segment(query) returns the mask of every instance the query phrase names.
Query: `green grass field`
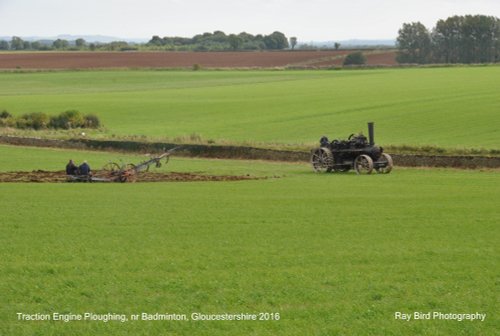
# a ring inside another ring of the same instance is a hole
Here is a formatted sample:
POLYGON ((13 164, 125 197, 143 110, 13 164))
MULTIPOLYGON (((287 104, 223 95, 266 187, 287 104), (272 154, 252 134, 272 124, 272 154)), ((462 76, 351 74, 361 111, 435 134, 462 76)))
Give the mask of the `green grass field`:
POLYGON ((0 73, 0 109, 6 109, 15 114, 38 111, 54 114, 70 109, 99 114, 108 132, 97 136, 142 136, 173 138, 196 134, 207 140, 236 142, 294 144, 313 144, 324 134, 334 138, 346 138, 351 132, 366 131, 366 121, 376 121, 376 141, 383 145, 435 146, 449 148, 475 148, 500 149, 500 93, 500 67, 460 67, 424 69, 392 69, 357 71, 170 71, 78 71, 23 73, 0 73))
MULTIPOLYGON (((197 160, 174 157, 161 171, 187 171, 281 177, 262 180, 231 182, 101 184, 1 184, 0 189, 0 294, 0 335, 399 335, 493 335, 498 332, 499 210, 500 185, 497 171, 481 171, 398 168, 389 175, 357 176, 353 174, 313 174, 307 165, 249 161, 197 160), (81 313, 88 311, 98 313, 226 313, 280 313, 280 321, 240 322, 69 322, 24 322, 16 320, 16 313, 81 313), (408 313, 435 311, 460 313, 479 312, 488 314, 485 322, 455 321, 400 321, 393 319, 396 311, 408 313)), ((0 170, 62 169, 67 159, 88 160, 96 167, 110 159, 139 160, 140 156, 106 153, 0 146, 0 170)))

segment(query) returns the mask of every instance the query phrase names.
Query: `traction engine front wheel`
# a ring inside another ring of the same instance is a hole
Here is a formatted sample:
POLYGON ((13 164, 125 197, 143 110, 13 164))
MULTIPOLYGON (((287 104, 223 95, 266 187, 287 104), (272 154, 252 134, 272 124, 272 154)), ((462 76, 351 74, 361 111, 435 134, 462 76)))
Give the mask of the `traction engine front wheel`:
POLYGON ((364 155, 360 155, 355 159, 354 163, 354 167, 358 175, 365 174, 370 174, 373 170, 373 161, 370 156, 366 155, 362 154, 364 155))
POLYGON ((376 170, 379 173, 386 174, 390 173, 393 167, 393 162, 392 158, 389 154, 383 153, 382 154, 378 161, 381 162, 385 163, 386 164, 382 167, 377 167, 376 170))

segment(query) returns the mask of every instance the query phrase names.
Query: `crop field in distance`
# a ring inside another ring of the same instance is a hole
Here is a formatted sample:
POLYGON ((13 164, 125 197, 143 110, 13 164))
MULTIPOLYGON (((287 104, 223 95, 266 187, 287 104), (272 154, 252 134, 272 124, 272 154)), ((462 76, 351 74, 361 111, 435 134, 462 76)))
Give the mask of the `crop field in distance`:
POLYGON ((96 137, 131 136, 175 139, 200 138, 204 141, 255 144, 315 144, 323 134, 333 138, 346 138, 349 134, 361 131, 366 132, 366 121, 376 121, 376 143, 384 145, 437 146, 447 148, 476 148, 499 149, 500 101, 500 66, 415 69, 386 69, 355 71, 182 71, 120 70, 0 73, 1 109, 5 109, 16 115, 37 111, 55 114, 71 109, 97 114, 105 126, 105 131, 89 134, 96 137))

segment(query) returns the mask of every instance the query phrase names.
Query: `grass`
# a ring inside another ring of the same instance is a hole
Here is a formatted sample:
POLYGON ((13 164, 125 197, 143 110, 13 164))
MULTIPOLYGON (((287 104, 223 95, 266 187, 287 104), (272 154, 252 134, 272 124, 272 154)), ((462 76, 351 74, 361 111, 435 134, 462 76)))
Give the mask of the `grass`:
POLYGON ((500 75, 500 67, 456 67, 450 68, 365 70, 361 71, 191 71, 74 71, 27 73, 0 73, 1 109, 6 109, 15 114, 38 111, 55 114, 68 109, 76 109, 84 113, 96 113, 100 118, 108 131, 92 133, 94 137, 128 136, 189 139, 193 134, 207 141, 236 143, 279 144, 313 144, 324 134, 332 138, 346 138, 351 132, 366 131, 366 121, 376 121, 376 142, 382 145, 421 147, 427 146, 448 149, 472 149, 496 150, 500 148, 500 116, 497 112, 500 107, 500 97, 497 91, 500 75))
MULTIPOLYGON (((173 158, 167 167, 212 172, 281 175, 278 179, 235 182, 103 184, 2 184, 0 196, 0 291, 3 295, 0 310, 0 335, 145 335, 158 334, 181 335, 229 335, 242 334, 265 335, 399 335, 404 334, 493 335, 498 328, 498 234, 500 185, 497 173, 461 170, 399 169, 388 175, 358 176, 351 174, 320 175, 311 173, 308 165, 218 160, 197 160, 173 158), (16 312, 80 312, 133 314, 141 312, 202 313, 279 312, 280 321, 255 322, 29 322, 16 321, 16 312), (485 322, 421 321, 404 322, 394 320, 395 311, 479 312, 488 314, 485 322)), ((36 149, 0 146, 0 170, 60 169, 69 157, 79 160, 85 158, 96 164, 105 163, 112 153, 36 149)))

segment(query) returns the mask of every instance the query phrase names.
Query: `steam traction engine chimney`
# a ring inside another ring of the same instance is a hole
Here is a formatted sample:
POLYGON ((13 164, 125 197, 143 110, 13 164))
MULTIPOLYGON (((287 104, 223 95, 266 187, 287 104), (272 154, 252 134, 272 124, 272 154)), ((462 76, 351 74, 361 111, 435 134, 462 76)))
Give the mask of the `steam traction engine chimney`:
POLYGON ((372 147, 374 144, 374 122, 368 122, 368 127, 369 139, 369 143, 372 147))

